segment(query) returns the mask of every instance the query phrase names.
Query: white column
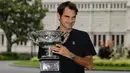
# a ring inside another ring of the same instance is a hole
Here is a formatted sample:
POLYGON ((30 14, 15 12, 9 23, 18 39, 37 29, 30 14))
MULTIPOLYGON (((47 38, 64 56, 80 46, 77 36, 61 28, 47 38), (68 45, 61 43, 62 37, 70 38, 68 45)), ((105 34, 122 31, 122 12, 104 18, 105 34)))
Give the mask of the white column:
POLYGON ((119 3, 119 7, 121 10, 121 3, 119 3))
POLYGON ((2 44, 2 35, 0 33, 0 47, 2 44))
POLYGON ((5 34, 4 35, 4 44, 2 45, 6 46, 7 44, 7 40, 5 34))
POLYGON ((122 7, 123 9, 125 7, 123 2, 122 7))
POLYGON ((106 36, 106 46, 107 44, 107 43, 110 39, 111 41, 111 14, 110 9, 111 5, 112 4, 108 3, 108 13, 107 11, 108 19, 108 27, 109 29, 106 36))
POLYGON ((119 34, 119 45, 123 45, 121 43, 121 34, 119 34))
POLYGON ((108 39, 107 41, 111 39, 110 35, 111 37, 111 17, 110 6, 110 2, 108 5, 108 10, 109 10, 107 14, 108 14, 108 29, 109 27, 108 33, 108 37, 107 35, 108 39))
POLYGON ((97 9, 99 9, 99 3, 97 3, 97 9))
POLYGON ((106 35, 106 44, 104 45, 109 45, 107 44, 110 39, 109 40, 110 36, 108 32, 106 35))
POLYGON ((126 26, 127 29, 125 39, 125 46, 128 46, 126 47, 130 46, 130 37, 129 39, 130 35, 130 0, 128 0, 127 7, 128 11, 127 9, 127 13, 126 17, 127 15, 126 20, 127 28, 126 26))
POLYGON ((94 36, 93 35, 93 29, 92 24, 93 26, 92 22, 92 18, 93 20, 92 15, 92 11, 90 11, 89 14, 89 23, 91 35, 90 37, 94 36))
POLYGON ((93 10, 92 5, 93 7, 93 3, 90 3, 90 10, 93 10))

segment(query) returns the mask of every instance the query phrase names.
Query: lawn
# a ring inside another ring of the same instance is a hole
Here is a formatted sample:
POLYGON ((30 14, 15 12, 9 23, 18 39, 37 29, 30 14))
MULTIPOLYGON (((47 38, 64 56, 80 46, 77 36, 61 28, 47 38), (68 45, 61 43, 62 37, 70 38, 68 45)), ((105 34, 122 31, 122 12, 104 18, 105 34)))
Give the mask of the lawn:
POLYGON ((115 66, 94 66, 94 68, 92 69, 97 70, 108 70, 117 71, 115 70, 120 71, 130 71, 130 66, 119 66, 121 67, 115 66))
MULTIPOLYGON (((96 70, 124 70, 122 71, 126 70, 130 71, 130 66, 99 66, 95 65, 93 69, 96 70)), ((12 64, 16 66, 30 67, 34 67, 39 68, 39 62, 37 60, 36 62, 30 61, 17 61, 12 64)))
POLYGON ((12 65, 17 66, 30 67, 34 67, 39 68, 40 63, 39 62, 35 62, 27 60, 25 61, 17 61, 12 64, 12 65))

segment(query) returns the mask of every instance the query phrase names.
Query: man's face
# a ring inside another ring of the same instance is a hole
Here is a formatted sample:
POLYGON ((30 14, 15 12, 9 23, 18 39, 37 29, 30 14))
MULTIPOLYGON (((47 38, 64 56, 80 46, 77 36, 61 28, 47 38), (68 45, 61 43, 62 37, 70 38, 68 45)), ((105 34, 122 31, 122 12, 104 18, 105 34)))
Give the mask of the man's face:
POLYGON ((75 11, 70 9, 66 7, 62 15, 60 16, 58 13, 58 17, 60 22, 60 26, 61 26, 66 29, 72 29, 73 24, 74 25, 76 18, 76 12, 75 11))

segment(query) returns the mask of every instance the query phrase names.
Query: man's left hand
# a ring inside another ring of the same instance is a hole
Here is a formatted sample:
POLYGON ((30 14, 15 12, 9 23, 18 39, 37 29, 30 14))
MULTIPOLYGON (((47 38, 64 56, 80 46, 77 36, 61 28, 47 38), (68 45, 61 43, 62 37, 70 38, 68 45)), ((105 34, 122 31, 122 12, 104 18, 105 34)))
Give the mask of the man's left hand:
POLYGON ((71 57, 73 54, 64 46, 60 44, 57 44, 53 46, 52 47, 51 49, 53 53, 59 54, 68 58, 72 58, 71 57))

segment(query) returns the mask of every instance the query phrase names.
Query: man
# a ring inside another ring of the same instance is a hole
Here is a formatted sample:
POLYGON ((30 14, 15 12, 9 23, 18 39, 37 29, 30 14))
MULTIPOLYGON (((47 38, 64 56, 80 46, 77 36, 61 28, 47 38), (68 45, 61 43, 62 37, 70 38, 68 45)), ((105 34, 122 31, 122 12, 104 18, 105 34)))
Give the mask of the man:
POLYGON ((51 49, 53 53, 58 54, 59 54, 60 58, 60 72, 63 73, 85 73, 84 68, 88 68, 86 69, 91 70, 93 67, 93 61, 92 56, 96 54, 96 53, 93 46, 88 34, 85 32, 75 29, 72 28, 75 22, 77 13, 78 11, 78 9, 77 9, 75 4, 69 1, 65 2, 64 2, 60 4, 57 10, 58 12, 58 18, 60 22, 60 25, 58 29, 59 30, 63 32, 68 32, 69 34, 70 35, 66 35, 64 36, 65 40, 67 37, 67 39, 64 44, 58 44, 54 45, 51 49))

